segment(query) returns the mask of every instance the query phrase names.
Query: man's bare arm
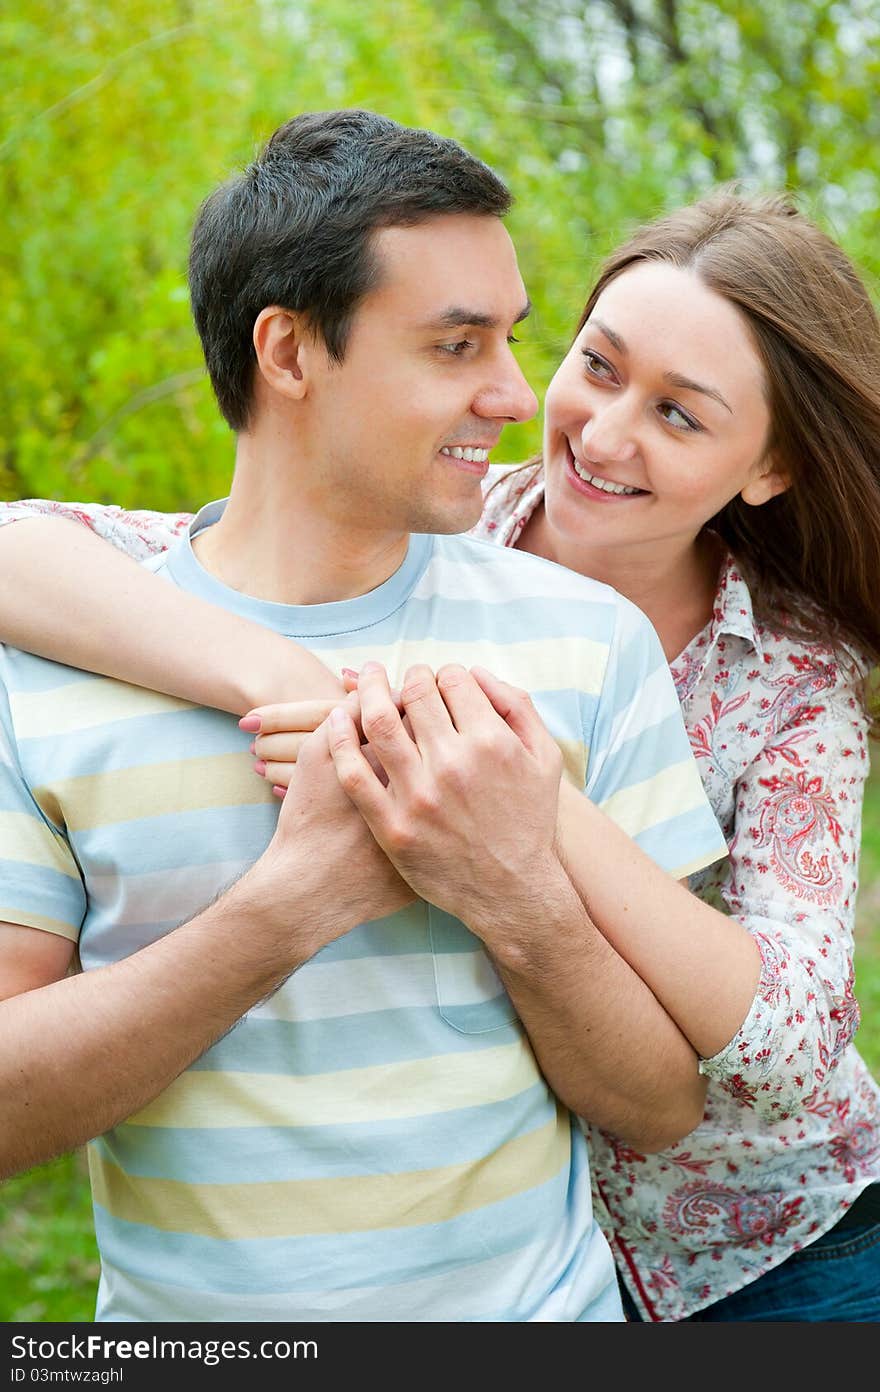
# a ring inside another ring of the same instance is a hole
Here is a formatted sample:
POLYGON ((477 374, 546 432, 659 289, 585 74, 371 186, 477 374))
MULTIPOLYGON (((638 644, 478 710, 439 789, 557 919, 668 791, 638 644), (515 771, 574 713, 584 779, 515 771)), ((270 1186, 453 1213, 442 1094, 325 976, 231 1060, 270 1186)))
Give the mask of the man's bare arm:
MULTIPOLYGON (((269 848, 252 868, 203 912, 154 943, 113 965, 65 977, 73 944, 40 930, 12 925, 0 926, 0 1179, 42 1162, 103 1132, 149 1103, 254 1005, 274 991, 292 971, 327 943, 359 923, 395 911, 413 898, 339 788, 325 744, 320 761, 301 759, 269 848)), ((313 743, 313 753, 321 753, 320 734, 313 743)))

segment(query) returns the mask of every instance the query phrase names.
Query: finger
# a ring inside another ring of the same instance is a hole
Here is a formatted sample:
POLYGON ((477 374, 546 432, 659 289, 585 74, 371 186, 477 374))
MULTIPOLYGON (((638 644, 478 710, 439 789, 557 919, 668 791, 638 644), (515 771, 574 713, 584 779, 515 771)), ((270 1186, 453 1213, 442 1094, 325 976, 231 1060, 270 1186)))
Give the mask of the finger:
POLYGON ((403 727, 401 716, 393 700, 385 670, 379 663, 366 663, 360 673, 358 691, 360 706, 361 726, 365 740, 372 746, 391 782, 402 785, 413 780, 418 774, 421 762, 417 749, 403 727))
POLYGON ((407 669, 400 694, 402 706, 413 737, 420 750, 427 754, 438 748, 441 741, 455 734, 455 729, 431 668, 420 664, 407 669))
POLYGON ((389 796, 361 749, 357 730, 349 711, 343 706, 338 706, 329 715, 327 725, 327 735, 330 753, 341 787, 369 825, 381 817, 389 796))
POLYGON ((314 730, 326 719, 334 705, 339 704, 338 700, 319 700, 282 703, 255 708, 239 721, 240 728, 257 731, 262 735, 288 731, 309 732, 314 730), (259 720, 259 724, 254 724, 254 720, 259 720))
POLYGON ((479 724, 489 724, 500 728, 497 723, 499 718, 492 704, 471 673, 459 664, 446 664, 437 672, 437 685, 442 699, 457 730, 462 733, 473 732, 479 724))
POLYGON ((349 668, 342 668, 341 672, 342 681, 346 694, 357 690, 358 676, 358 672, 349 668))
POLYGON ((482 667, 473 667, 469 671, 497 713, 517 735, 530 753, 537 755, 546 750, 549 744, 556 745, 537 712, 528 693, 501 680, 482 667))
POLYGON ((308 737, 308 732, 286 732, 277 734, 259 736, 254 740, 251 750, 255 757, 266 762, 295 763, 303 743, 308 737))
POLYGON ((269 762, 259 761, 255 765, 255 771, 267 782, 284 789, 288 787, 296 769, 296 762, 269 762))

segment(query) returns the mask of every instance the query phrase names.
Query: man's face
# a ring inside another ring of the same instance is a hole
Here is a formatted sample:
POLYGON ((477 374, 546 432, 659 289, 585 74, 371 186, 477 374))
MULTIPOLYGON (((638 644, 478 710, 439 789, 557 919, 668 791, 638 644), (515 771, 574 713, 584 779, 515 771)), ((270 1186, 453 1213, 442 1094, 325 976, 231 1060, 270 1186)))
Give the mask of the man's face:
POLYGON ((460 532, 474 526, 481 512, 481 481, 488 467, 488 455, 506 422, 529 419, 538 405, 513 356, 510 343, 515 323, 527 312, 528 302, 510 236, 495 216, 441 215, 417 226, 382 229, 373 241, 381 271, 378 287, 367 295, 355 314, 342 364, 334 364, 321 353, 310 380, 303 441, 313 469, 307 487, 312 506, 357 533, 460 532))

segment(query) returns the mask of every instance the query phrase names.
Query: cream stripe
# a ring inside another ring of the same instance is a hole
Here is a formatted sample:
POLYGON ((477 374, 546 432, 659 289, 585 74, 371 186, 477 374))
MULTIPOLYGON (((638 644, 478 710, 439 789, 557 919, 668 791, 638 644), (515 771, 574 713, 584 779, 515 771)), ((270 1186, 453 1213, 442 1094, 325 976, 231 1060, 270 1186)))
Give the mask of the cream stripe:
POLYGON ((505 1144, 488 1156, 445 1167, 400 1173, 342 1176, 322 1179, 236 1184, 191 1185, 178 1181, 130 1176, 100 1155, 93 1158, 92 1175, 95 1200, 118 1219, 149 1225, 160 1230, 230 1240, 373 1231, 445 1222, 543 1184, 559 1172, 569 1159, 570 1129, 568 1115, 560 1108, 551 1123, 505 1144))
POLYGON ((705 804, 705 794, 695 763, 690 758, 664 769, 650 779, 632 785, 613 794, 599 806, 622 830, 634 837, 644 830, 705 804))
POLYGON ((261 804, 274 801, 270 786, 254 775, 249 757, 240 751, 229 754, 143 765, 61 780, 47 788, 35 789, 34 796, 48 806, 57 803, 62 809, 68 828, 72 833, 129 820, 223 807, 261 804))
POLYGON ((129 1119, 129 1124, 176 1128, 205 1128, 338 1125, 341 1117, 352 1124, 421 1116, 505 1100, 533 1086, 541 1078, 532 1052, 523 1038, 508 1045, 391 1064, 304 1076, 236 1072, 222 1073, 192 1069, 183 1074, 152 1103, 129 1119))
POLYGON ((481 665, 505 680, 530 691, 564 689, 575 684, 578 690, 599 695, 608 659, 608 646, 581 636, 568 636, 549 639, 497 644, 489 641, 468 641, 466 637, 444 641, 429 638, 400 642, 384 647, 373 644, 318 650, 316 655, 335 671, 344 665, 358 668, 369 659, 379 662, 387 667, 393 685, 400 685, 407 667, 414 664, 427 664, 435 670, 452 661, 466 666, 481 665))
POLYGON ((37 816, 26 812, 0 811, 0 846, 2 850, 2 859, 14 863, 52 869, 78 881, 80 876, 70 851, 59 839, 37 816))
POLYGON ((73 942, 77 942, 79 935, 79 927, 17 907, 8 907, 0 904, 0 921, 15 927, 33 928, 60 936, 73 942))
POLYGON ((33 692, 21 691, 10 694, 10 705, 18 739, 49 737, 97 727, 117 720, 155 715, 194 708, 188 702, 111 679, 98 677, 66 683, 47 691, 33 692))
POLYGON ((556 739, 563 756, 563 774, 579 791, 584 792, 589 758, 589 747, 580 741, 556 739))

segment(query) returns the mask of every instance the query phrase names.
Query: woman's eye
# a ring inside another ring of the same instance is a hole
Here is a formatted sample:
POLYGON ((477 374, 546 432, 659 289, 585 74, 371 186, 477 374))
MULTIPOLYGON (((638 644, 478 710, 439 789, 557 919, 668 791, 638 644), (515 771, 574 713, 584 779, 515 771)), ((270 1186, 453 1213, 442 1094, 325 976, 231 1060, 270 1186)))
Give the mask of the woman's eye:
POLYGON ((684 431, 699 432, 703 427, 673 402, 662 402, 658 408, 665 421, 676 429, 684 431))
POLYGON ((581 350, 587 371, 592 376, 604 380, 608 380, 613 377, 613 370, 611 366, 606 360, 589 349, 585 348, 581 350))
POLYGON ((443 344, 439 345, 440 351, 450 356, 457 357, 465 353, 469 348, 473 347, 472 340, 464 339, 453 343, 443 344))

